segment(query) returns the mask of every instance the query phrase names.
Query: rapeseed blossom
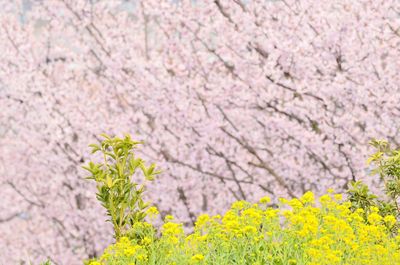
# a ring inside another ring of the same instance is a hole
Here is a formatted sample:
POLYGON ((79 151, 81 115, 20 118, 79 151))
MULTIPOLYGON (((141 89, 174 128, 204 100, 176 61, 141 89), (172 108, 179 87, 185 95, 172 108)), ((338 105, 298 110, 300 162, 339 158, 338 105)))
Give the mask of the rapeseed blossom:
POLYGON ((365 211, 361 209, 351 209, 351 203, 344 201, 341 194, 334 194, 333 190, 316 200, 313 193, 309 192, 297 199, 280 199, 279 209, 266 206, 271 200, 267 197, 260 199, 258 205, 243 201, 235 202, 229 210, 223 215, 210 216, 204 213, 197 218, 192 234, 184 234, 183 225, 174 221, 172 216, 167 217, 160 230, 160 235, 156 236, 154 228, 148 223, 134 225, 136 237, 123 237, 117 242, 107 248, 99 259, 92 261, 89 265, 111 264, 134 264, 138 265, 157 264, 173 264, 177 265, 196 264, 267 264, 312 265, 358 264, 363 265, 391 265, 400 264, 400 232, 392 232, 398 223, 394 215, 381 216, 377 207, 371 207, 365 211))

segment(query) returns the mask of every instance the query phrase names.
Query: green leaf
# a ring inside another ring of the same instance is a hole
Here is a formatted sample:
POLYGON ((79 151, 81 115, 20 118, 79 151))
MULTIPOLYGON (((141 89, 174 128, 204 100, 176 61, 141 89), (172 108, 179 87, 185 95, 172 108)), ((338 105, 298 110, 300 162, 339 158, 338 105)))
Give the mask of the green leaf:
POLYGON ((108 175, 107 175, 105 180, 105 184, 106 184, 108 188, 112 188, 113 184, 113 182, 112 178, 108 175))
POLYGON ((115 237, 118 238, 126 232, 129 227, 126 227, 126 221, 131 220, 131 226, 138 221, 142 221, 145 215, 142 210, 149 206, 144 202, 142 197, 146 186, 142 184, 138 190, 137 188, 139 184, 131 180, 131 176, 135 173, 135 171, 139 166, 147 180, 154 180, 154 176, 162 171, 155 171, 156 166, 153 162, 147 169, 144 160, 139 157, 135 157, 133 150, 135 145, 143 143, 142 141, 133 141, 129 135, 125 135, 123 139, 116 137, 111 137, 106 134, 99 135, 104 139, 98 144, 93 144, 89 145, 93 153, 100 151, 105 155, 104 163, 96 164, 92 162, 82 168, 84 168, 93 174, 86 179, 94 179, 97 183, 98 192, 95 196, 106 210, 109 217, 108 221, 112 223, 114 227, 115 237))
POLYGON ((100 135, 100 136, 108 140, 111 140, 111 137, 104 133, 103 133, 101 134, 100 135))
POLYGON ((98 145, 94 144, 91 144, 88 146, 92 148, 91 154, 92 152, 92 154, 100 150, 100 147, 98 145))
POLYGON ((135 169, 140 166, 142 167, 142 162, 144 161, 140 158, 136 159, 132 158, 130 162, 130 164, 133 170, 137 170, 135 169))
POLYGON ((87 166, 82 166, 82 168, 90 172, 92 172, 92 168, 91 168, 87 166))
POLYGON ((367 162, 368 166, 371 162, 374 162, 378 160, 383 156, 383 152, 376 152, 376 153, 372 155, 368 158, 367 162))

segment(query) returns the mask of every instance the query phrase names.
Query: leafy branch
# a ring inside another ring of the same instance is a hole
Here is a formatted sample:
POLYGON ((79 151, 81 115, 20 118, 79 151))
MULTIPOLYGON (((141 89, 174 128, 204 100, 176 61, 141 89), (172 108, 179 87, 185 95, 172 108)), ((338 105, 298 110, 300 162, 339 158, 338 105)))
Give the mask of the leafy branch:
POLYGON ((352 210, 360 209, 364 210, 365 219, 370 212, 372 206, 377 207, 382 216, 393 215, 398 219, 400 215, 400 210, 398 202, 400 195, 400 150, 396 150, 392 149, 386 140, 378 140, 374 139, 369 143, 377 150, 367 160, 368 164, 374 164, 375 168, 371 171, 371 175, 378 175, 384 184, 384 191, 386 195, 387 199, 382 199, 370 192, 368 186, 359 181, 350 183, 348 192, 348 199, 352 204, 352 210))
POLYGON ((105 139, 98 144, 90 144, 92 154, 98 152, 102 153, 104 161, 100 163, 89 162, 87 166, 82 167, 92 174, 86 178, 96 181, 97 185, 97 198, 106 210, 114 229, 116 240, 124 236, 135 223, 143 221, 146 215, 146 210, 149 205, 143 201, 143 194, 146 188, 145 181, 153 181, 156 175, 162 172, 157 170, 154 163, 147 167, 145 165, 145 161, 141 158, 135 155, 133 151, 138 145, 144 143, 139 141, 133 141, 129 135, 125 135, 125 138, 111 137, 105 134, 99 135, 105 139), (133 177, 138 169, 144 174, 144 181, 140 184, 134 181, 133 177))

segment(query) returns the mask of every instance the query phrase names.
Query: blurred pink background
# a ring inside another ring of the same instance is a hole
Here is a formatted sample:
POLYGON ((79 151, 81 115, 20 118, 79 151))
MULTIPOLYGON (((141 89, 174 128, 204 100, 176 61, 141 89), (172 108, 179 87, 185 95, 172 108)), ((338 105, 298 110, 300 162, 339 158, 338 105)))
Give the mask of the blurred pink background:
POLYGON ((400 141, 400 2, 395 0, 265 1, 237 0, 193 1, 148 0, 144 1, 96 0, 36 0, 10 1, 2 0, 0 7, 0 264, 36 264, 49 258, 56 264, 82 264, 83 259, 100 254, 106 245, 112 242, 112 232, 104 211, 96 201, 94 183, 84 180, 85 173, 80 167, 90 160, 88 144, 95 142, 100 133, 122 136, 129 132, 135 140, 145 140, 138 153, 149 162, 156 162, 164 172, 148 190, 147 198, 160 208, 162 215, 173 214, 190 229, 196 215, 203 212, 222 214, 233 201, 244 199, 254 202, 264 195, 294 197, 308 190, 321 194, 331 187, 342 192, 349 180, 364 180, 375 188, 378 181, 369 175, 365 160, 372 151, 367 142, 373 137, 387 139, 396 146, 400 141))

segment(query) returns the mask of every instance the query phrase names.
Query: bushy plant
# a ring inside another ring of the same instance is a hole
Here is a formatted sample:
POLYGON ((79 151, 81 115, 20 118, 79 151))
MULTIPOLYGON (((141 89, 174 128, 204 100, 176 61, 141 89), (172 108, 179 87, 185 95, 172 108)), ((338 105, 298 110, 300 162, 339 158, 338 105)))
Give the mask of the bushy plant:
POLYGON ((374 174, 379 174, 380 178, 384 184, 384 188, 385 192, 391 203, 393 203, 399 213, 400 213, 400 209, 398 204, 398 200, 400 196, 400 150, 396 150, 391 148, 389 144, 386 140, 373 140, 369 143, 376 148, 376 152, 372 155, 370 157, 368 161, 370 163, 374 163, 377 167, 371 172, 374 174))
POLYGON ((128 134, 124 138, 112 137, 102 133, 103 140, 98 144, 93 144, 89 145, 92 149, 92 153, 102 152, 103 162, 99 163, 90 162, 84 169, 88 170, 91 174, 87 179, 95 180, 97 184, 97 198, 106 210, 114 229, 115 235, 117 239, 129 232, 133 225, 144 220, 146 215, 145 211, 149 205, 143 201, 143 194, 146 188, 144 180, 140 184, 133 178, 138 168, 140 169, 144 176, 145 181, 153 181, 155 176, 161 172, 155 170, 156 165, 152 164, 148 167, 145 166, 145 161, 141 158, 134 154, 133 149, 142 142, 137 141, 133 141, 128 134))
POLYGON ((399 210, 398 200, 400 196, 400 150, 396 150, 392 149, 386 140, 378 140, 374 139, 369 143, 377 150, 368 159, 367 163, 375 166, 371 172, 371 175, 378 175, 383 184, 383 191, 386 196, 384 197, 378 197, 370 191, 367 185, 359 181, 349 183, 350 188, 347 192, 348 196, 348 200, 352 203, 352 209, 355 210, 360 208, 364 210, 366 215, 372 206, 378 207, 381 216, 392 215, 398 219, 400 214, 400 208, 399 210))

